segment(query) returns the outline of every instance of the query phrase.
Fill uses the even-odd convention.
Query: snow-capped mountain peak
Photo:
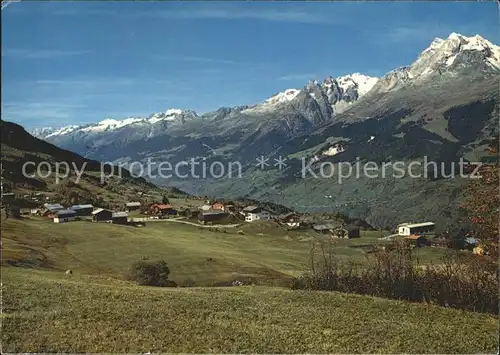
[[[277,93],[279,94],[274,95],[265,101],[267,103],[272,104],[276,104],[286,102],[288,102],[294,99],[300,92],[300,90],[296,89],[288,89],[283,92]]]
[[[430,45],[420,54],[415,62],[409,66],[401,67],[386,74],[375,87],[374,91],[379,92],[384,92],[400,88],[410,82],[424,80],[442,75],[449,76],[465,75],[470,76],[498,75],[500,71],[500,47],[493,44],[479,35],[469,37],[453,32],[445,39],[439,38],[435,38]]]
[[[377,82],[378,78],[368,76],[358,73],[355,73],[337,78],[327,77],[321,82],[314,80],[310,80],[302,90],[298,89],[287,89],[274,95],[262,102],[250,108],[244,110],[243,113],[252,114],[262,114],[282,106],[292,104],[296,106],[304,107],[304,105],[298,104],[298,101],[304,100],[303,95],[299,95],[304,92],[309,99],[315,101],[319,106],[325,119],[328,119],[334,113],[340,113],[346,109],[361,97],[369,92]]]
[[[177,116],[181,115],[185,112],[184,111],[180,109],[168,109],[167,111],[160,113],[156,113],[151,116],[148,120],[148,122],[153,124],[160,121],[171,121],[176,120]]]
[[[48,138],[52,136],[69,133],[73,131],[79,127],[79,126],[75,125],[71,125],[69,126],[65,126],[60,128],[48,127],[42,127],[33,129],[30,133],[35,137],[42,139]]]
[[[124,120],[117,120],[109,118],[103,120],[94,125],[87,126],[86,127],[78,129],[83,132],[99,132],[109,130],[114,130],[126,126],[139,122],[143,121],[143,118],[136,118],[132,117]]]
[[[52,136],[61,135],[67,134],[72,132],[78,128],[80,126],[74,125],[70,125],[57,129],[54,130],[47,135],[43,138],[48,138]]]
[[[358,96],[362,96],[369,92],[377,82],[379,79],[375,77],[372,77],[358,73],[353,73],[353,74],[340,77],[337,80],[340,86],[346,90],[352,86],[357,86]]]
[[[469,67],[476,66],[479,70],[488,68],[496,70],[500,70],[500,47],[496,46],[479,35],[468,37],[454,32],[449,35],[447,39],[435,38],[429,47],[424,50],[418,58],[411,66],[408,71],[410,78],[429,75],[436,72],[440,73],[452,70],[458,67]]]
[[[177,109],[169,109],[164,112],[154,114],[147,118],[143,117],[132,117],[122,120],[117,120],[112,118],[108,118],[93,124],[79,125],[71,125],[58,128],[47,127],[34,129],[31,133],[35,136],[42,139],[69,134],[73,132],[94,133],[98,133],[108,131],[113,131],[127,126],[136,125],[155,125],[157,122],[166,121],[172,122],[177,121],[182,122],[186,119],[194,118],[199,116],[194,111]]]

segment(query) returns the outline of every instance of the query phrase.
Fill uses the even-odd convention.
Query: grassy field
[[[7,219],[2,222],[3,262],[15,265],[63,270],[70,269],[78,273],[103,275],[121,278],[132,263],[144,257],[166,260],[172,272],[171,278],[179,284],[187,283],[205,286],[232,281],[236,279],[249,279],[255,283],[276,285],[285,283],[293,277],[310,270],[310,256],[312,244],[322,237],[315,233],[304,231],[286,231],[273,222],[244,224],[236,228],[209,230],[173,222],[150,222],[143,228],[82,221],[62,224],[55,224],[43,217],[24,220]],[[380,232],[364,232],[362,238],[350,240],[335,240],[335,255],[342,260],[365,261],[366,253],[380,236]],[[444,251],[427,248],[418,253],[427,253],[437,260]]]
[[[77,273],[113,276],[120,278],[133,262],[145,257],[153,259],[161,258],[167,261],[172,272],[171,278],[180,284],[187,282],[199,285],[211,285],[217,282],[229,282],[236,279],[249,278],[258,283],[268,283],[274,280],[284,280],[307,270],[311,238],[287,232],[279,228],[270,228],[266,229],[247,226],[219,231],[213,231],[173,222],[151,222],[142,228],[81,221],[58,225],[41,218],[27,221],[9,220],[2,222],[4,256],[3,261],[20,265],[64,270],[70,268]]]
[[[496,351],[498,323],[495,316],[465,312],[433,306],[336,293],[296,291],[262,286],[169,289],[141,287],[106,277],[75,274],[69,277],[61,273],[8,267],[3,269],[3,327],[2,336],[3,352],[112,352],[133,353],[144,352],[221,353],[418,353],[492,353]]]
[[[494,352],[496,344],[497,319],[490,315],[339,293],[293,291],[271,285],[285,285],[294,276],[309,270],[311,245],[317,236],[311,233],[286,231],[272,223],[255,223],[214,231],[173,222],[151,222],[141,228],[86,222],[54,224],[42,217],[26,220],[2,220],[2,245],[3,319],[2,338],[3,352],[213,352],[236,353],[260,352],[289,353],[417,352],[462,353]],[[182,285],[210,286],[227,284],[236,279],[253,281],[257,286],[231,287],[196,287],[168,289],[136,286],[122,277],[132,263],[143,257],[161,258],[167,261],[171,271],[171,279]],[[336,243],[336,253],[339,258],[362,260],[365,254],[364,245],[374,243],[380,233],[370,232],[355,240],[341,240]],[[73,276],[64,275],[65,269],[73,269]]]

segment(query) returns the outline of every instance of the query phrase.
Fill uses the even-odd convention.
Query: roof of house
[[[469,244],[474,245],[478,244],[479,242],[477,238],[469,237],[467,238],[465,238],[465,242]]]
[[[315,225],[314,224],[313,229],[318,230],[326,230],[335,229],[340,227],[340,225],[330,224],[332,223],[328,223],[324,224],[321,224]]]
[[[214,215],[223,215],[227,214],[223,211],[217,210],[210,210],[208,211],[204,211],[200,212],[203,216]]]
[[[112,218],[117,218],[128,217],[128,213],[126,212],[113,212],[112,214]]]
[[[251,205],[253,206],[248,206],[244,208],[243,209],[244,212],[253,212],[261,209],[260,207],[256,206],[255,206]]]
[[[141,203],[139,202],[128,202],[127,201],[126,206],[129,207],[141,206]]]
[[[102,212],[104,211],[111,212],[113,211],[101,208],[98,208],[91,213],[94,215]]]
[[[288,212],[290,213],[283,214],[278,217],[282,219],[288,218],[294,216],[298,216],[298,214],[294,212]]]
[[[159,209],[172,209],[173,207],[172,205],[168,204],[158,204],[153,207],[157,207]]]
[[[91,204],[83,204],[79,205],[74,205],[69,208],[75,210],[80,209],[84,209],[93,208],[93,205]]]
[[[63,208],[65,207],[60,204],[56,203],[57,204],[51,204],[48,203],[44,204],[44,207],[49,210],[61,209],[65,209]]]
[[[55,213],[57,216],[61,215],[65,215],[76,214],[76,211],[75,211],[71,209],[63,209],[65,210],[60,210],[55,212]]]
[[[432,222],[422,222],[424,223],[407,224],[399,225],[409,228],[415,228],[420,227],[433,226],[436,224]]]

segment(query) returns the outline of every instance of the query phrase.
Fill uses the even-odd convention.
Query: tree
[[[133,264],[130,270],[130,278],[134,281],[136,281],[139,285],[156,286],[162,287],[175,286],[173,281],[167,279],[170,273],[170,271],[166,262],[163,260],[152,261],[145,259],[147,260],[141,260]]]
[[[482,241],[494,256],[498,256],[499,238],[500,233],[499,218],[500,194],[500,168],[498,159],[499,155],[499,143],[498,138],[494,138],[490,143],[488,149],[489,155],[495,158],[492,163],[481,166],[480,173],[481,178],[472,181],[467,190],[467,194],[462,206],[467,215],[468,220],[474,227],[475,236]]]
[[[79,195],[77,191],[71,191],[69,194],[69,200],[70,204],[75,205],[77,205],[79,202]]]
[[[167,196],[165,194],[162,198],[162,204],[169,204],[169,200]]]

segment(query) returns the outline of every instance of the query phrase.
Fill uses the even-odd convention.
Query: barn
[[[223,219],[226,215],[227,214],[223,211],[219,210],[212,210],[208,211],[201,211],[198,216],[199,221],[204,223],[208,222],[217,221]]]
[[[53,219],[54,223],[63,223],[72,221],[76,220],[77,216],[77,212],[70,209],[66,209],[64,210],[60,210],[56,212],[55,211],[55,215]]]
[[[428,241],[424,236],[418,235],[411,235],[404,238],[409,241],[409,242],[417,247],[423,247],[430,244],[429,243]]]
[[[405,236],[416,235],[422,235],[422,234],[434,232],[435,226],[436,225],[432,222],[425,222],[421,223],[405,223],[398,225],[398,234],[401,235]]]
[[[79,205],[74,205],[70,207],[70,209],[76,212],[78,216],[91,216],[94,208],[93,205],[89,204],[83,204]]]
[[[93,218],[94,223],[95,222],[106,221],[110,221],[112,218],[112,213],[114,213],[110,210],[104,209],[102,208],[98,208],[91,213]]]
[[[128,213],[126,212],[115,212],[113,213],[112,214],[112,223],[115,224],[119,224],[126,225],[128,222]]]
[[[136,201],[132,202],[127,202],[126,204],[126,208],[127,212],[128,212],[140,209],[141,205],[141,203]]]

